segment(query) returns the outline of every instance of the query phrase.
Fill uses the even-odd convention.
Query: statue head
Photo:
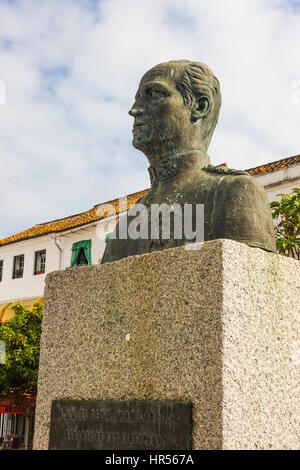
[[[162,158],[189,150],[195,150],[206,151],[211,140],[218,119],[221,102],[220,86],[218,80],[208,66],[201,63],[184,60],[159,64],[148,71],[141,79],[134,103],[128,114],[134,117],[133,134],[133,143],[134,147],[144,152],[149,159]]]

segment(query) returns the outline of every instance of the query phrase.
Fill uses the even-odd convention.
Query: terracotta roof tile
[[[91,209],[85,212],[64,218],[51,221],[36,225],[26,230],[8,237],[0,240],[0,246],[1,246],[28,239],[37,237],[52,233],[56,233],[61,232],[103,219],[108,216],[122,212],[129,209],[132,206],[142,197],[147,193],[148,189],[128,195],[127,198],[127,203],[125,206],[125,198],[120,198],[121,204],[119,208],[119,199],[112,200],[95,206]]]
[[[300,164],[300,155],[295,155],[297,156],[294,156],[275,161],[270,163],[245,170],[246,171],[252,176],[256,176],[269,173],[276,171],[278,171],[285,167]]]

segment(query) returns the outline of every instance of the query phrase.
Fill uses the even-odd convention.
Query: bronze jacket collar
[[[207,156],[204,158],[199,157],[199,152],[193,151],[187,154],[172,155],[161,160],[156,167],[151,165],[148,169],[150,177],[151,185],[153,185],[159,181],[164,181],[182,172],[192,171],[196,168],[201,168],[205,166],[209,163],[209,157]]]

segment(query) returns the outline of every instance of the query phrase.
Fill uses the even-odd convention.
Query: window
[[[83,248],[82,247],[79,251],[79,252],[76,262],[77,265],[86,265],[88,264],[88,260],[87,259]]]
[[[14,256],[13,273],[13,279],[20,278],[24,277],[23,276],[24,266],[24,255]]]
[[[41,274],[45,273],[46,255],[46,250],[42,250],[42,251],[35,252],[35,258],[34,275]]]
[[[0,260],[0,283],[2,281],[3,267],[3,260]]]
[[[74,243],[73,244],[72,248],[71,267],[77,266],[88,265],[92,264],[91,263],[91,240],[84,240]]]

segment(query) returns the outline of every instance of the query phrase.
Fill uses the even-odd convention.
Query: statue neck
[[[206,152],[204,153],[198,150],[186,150],[186,151],[179,153],[167,156],[160,160],[152,163],[148,169],[150,175],[151,185],[160,181],[164,181],[177,175],[181,173],[192,171],[196,169],[200,169],[210,164],[210,159]]]

